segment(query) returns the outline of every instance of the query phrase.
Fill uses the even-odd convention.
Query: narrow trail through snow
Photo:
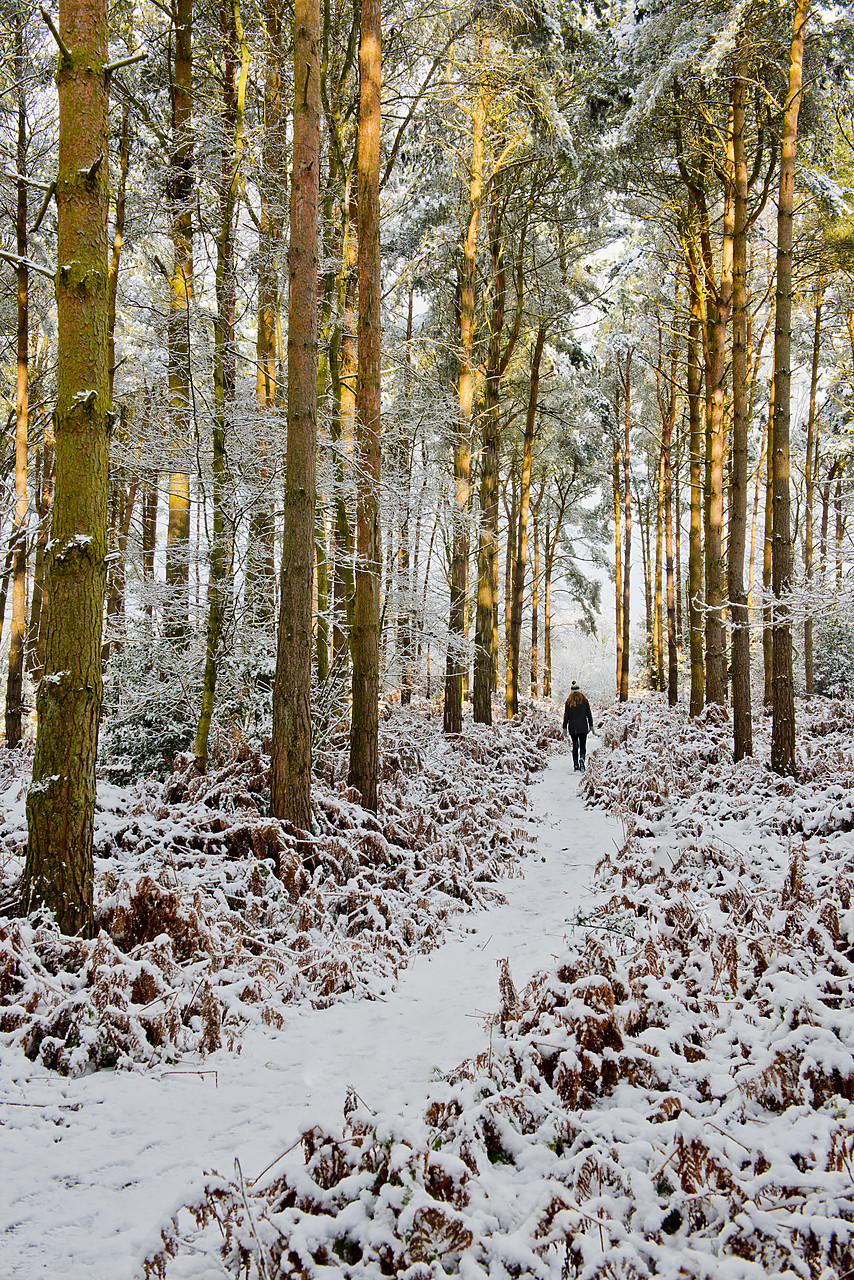
[[[422,1098],[435,1069],[447,1070],[486,1047],[483,1017],[498,1007],[497,962],[507,956],[518,988],[561,951],[572,919],[588,897],[593,868],[606,847],[623,835],[619,824],[600,811],[583,809],[569,753],[560,750],[529,790],[529,818],[516,822],[534,837],[519,877],[501,883],[507,904],[456,918],[444,945],[414,960],[386,1000],[343,1002],[325,1010],[296,1010],[281,1032],[252,1030],[239,1056],[220,1051],[201,1062],[196,1073],[186,1061],[145,1074],[104,1072],[73,1080],[62,1079],[8,1053],[0,1064],[0,1274],[18,1279],[49,1275],[67,1280],[131,1280],[138,1272],[139,1260],[159,1242],[158,1226],[207,1169],[230,1175],[237,1156],[247,1179],[258,1173],[313,1123],[337,1124],[348,1085],[373,1108],[399,1107]]]

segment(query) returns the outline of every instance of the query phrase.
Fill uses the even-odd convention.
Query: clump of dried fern
[[[499,1004],[489,1049],[435,1086],[418,1121],[352,1110],[340,1132],[306,1134],[302,1160],[253,1185],[214,1177],[183,1217],[164,1228],[162,1247],[148,1261],[149,1275],[163,1277],[186,1244],[210,1250],[231,1276],[405,1276],[413,1280],[447,1274],[611,1280],[650,1277],[783,1275],[825,1280],[854,1273],[854,1037],[852,1022],[854,847],[827,807],[836,781],[798,782],[799,823],[792,791],[769,781],[770,803],[760,802],[759,763],[731,766],[719,716],[697,726],[667,725],[653,706],[648,725],[637,706],[618,710],[589,768],[589,788],[630,814],[624,845],[602,855],[599,904],[577,926],[575,943],[554,970],[517,992],[507,962],[499,971]],[[816,727],[813,755],[833,732],[833,718],[816,708],[804,718]],[[711,778],[712,790],[690,794],[681,770],[688,765]],[[667,781],[653,787],[627,772],[642,766]],[[772,807],[781,798],[792,805],[776,818]],[[745,802],[740,781],[756,790]]]
[[[300,832],[266,814],[267,762],[239,739],[211,772],[200,777],[191,758],[180,758],[164,783],[146,779],[131,789],[102,785],[96,823],[96,918],[101,935],[91,942],[63,938],[49,922],[14,918],[23,847],[23,786],[0,831],[0,900],[8,899],[8,915],[0,920],[0,1039],[61,1072],[72,1074],[102,1066],[143,1067],[164,1057],[238,1047],[245,1028],[254,1022],[282,1026],[289,1005],[300,998],[322,1006],[349,992],[369,997],[386,989],[411,952],[434,946],[451,914],[496,900],[495,882],[516,870],[526,841],[512,821],[525,807],[525,778],[544,765],[559,733],[542,714],[527,714],[509,727],[470,727],[453,746],[444,742],[439,727],[416,712],[392,709],[383,722],[379,813],[364,812],[348,792],[345,760],[327,752],[325,780],[316,781],[314,832]]]

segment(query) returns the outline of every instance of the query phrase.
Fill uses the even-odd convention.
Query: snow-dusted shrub
[[[815,623],[813,634],[814,656],[814,681],[816,694],[834,696],[845,695],[854,690],[854,626],[844,620],[825,615]]]
[[[198,643],[190,651],[185,644],[177,646],[155,636],[152,625],[141,623],[130,634],[121,652],[114,652],[105,673],[103,714],[99,737],[99,767],[113,781],[126,783],[136,778],[153,773],[163,776],[171,767],[175,756],[191,747],[195,733],[201,684],[201,654]]]

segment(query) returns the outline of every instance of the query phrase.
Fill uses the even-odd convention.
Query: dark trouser
[[[570,731],[572,746],[574,766],[576,770],[584,767],[586,758],[586,749],[587,731],[581,732],[576,732]]]

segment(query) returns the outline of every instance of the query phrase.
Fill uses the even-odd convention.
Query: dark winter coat
[[[570,699],[566,700],[563,724],[563,733],[567,732],[586,735],[588,731],[593,729],[593,719],[590,706],[586,697],[582,696],[581,701],[574,706],[570,706]]]

